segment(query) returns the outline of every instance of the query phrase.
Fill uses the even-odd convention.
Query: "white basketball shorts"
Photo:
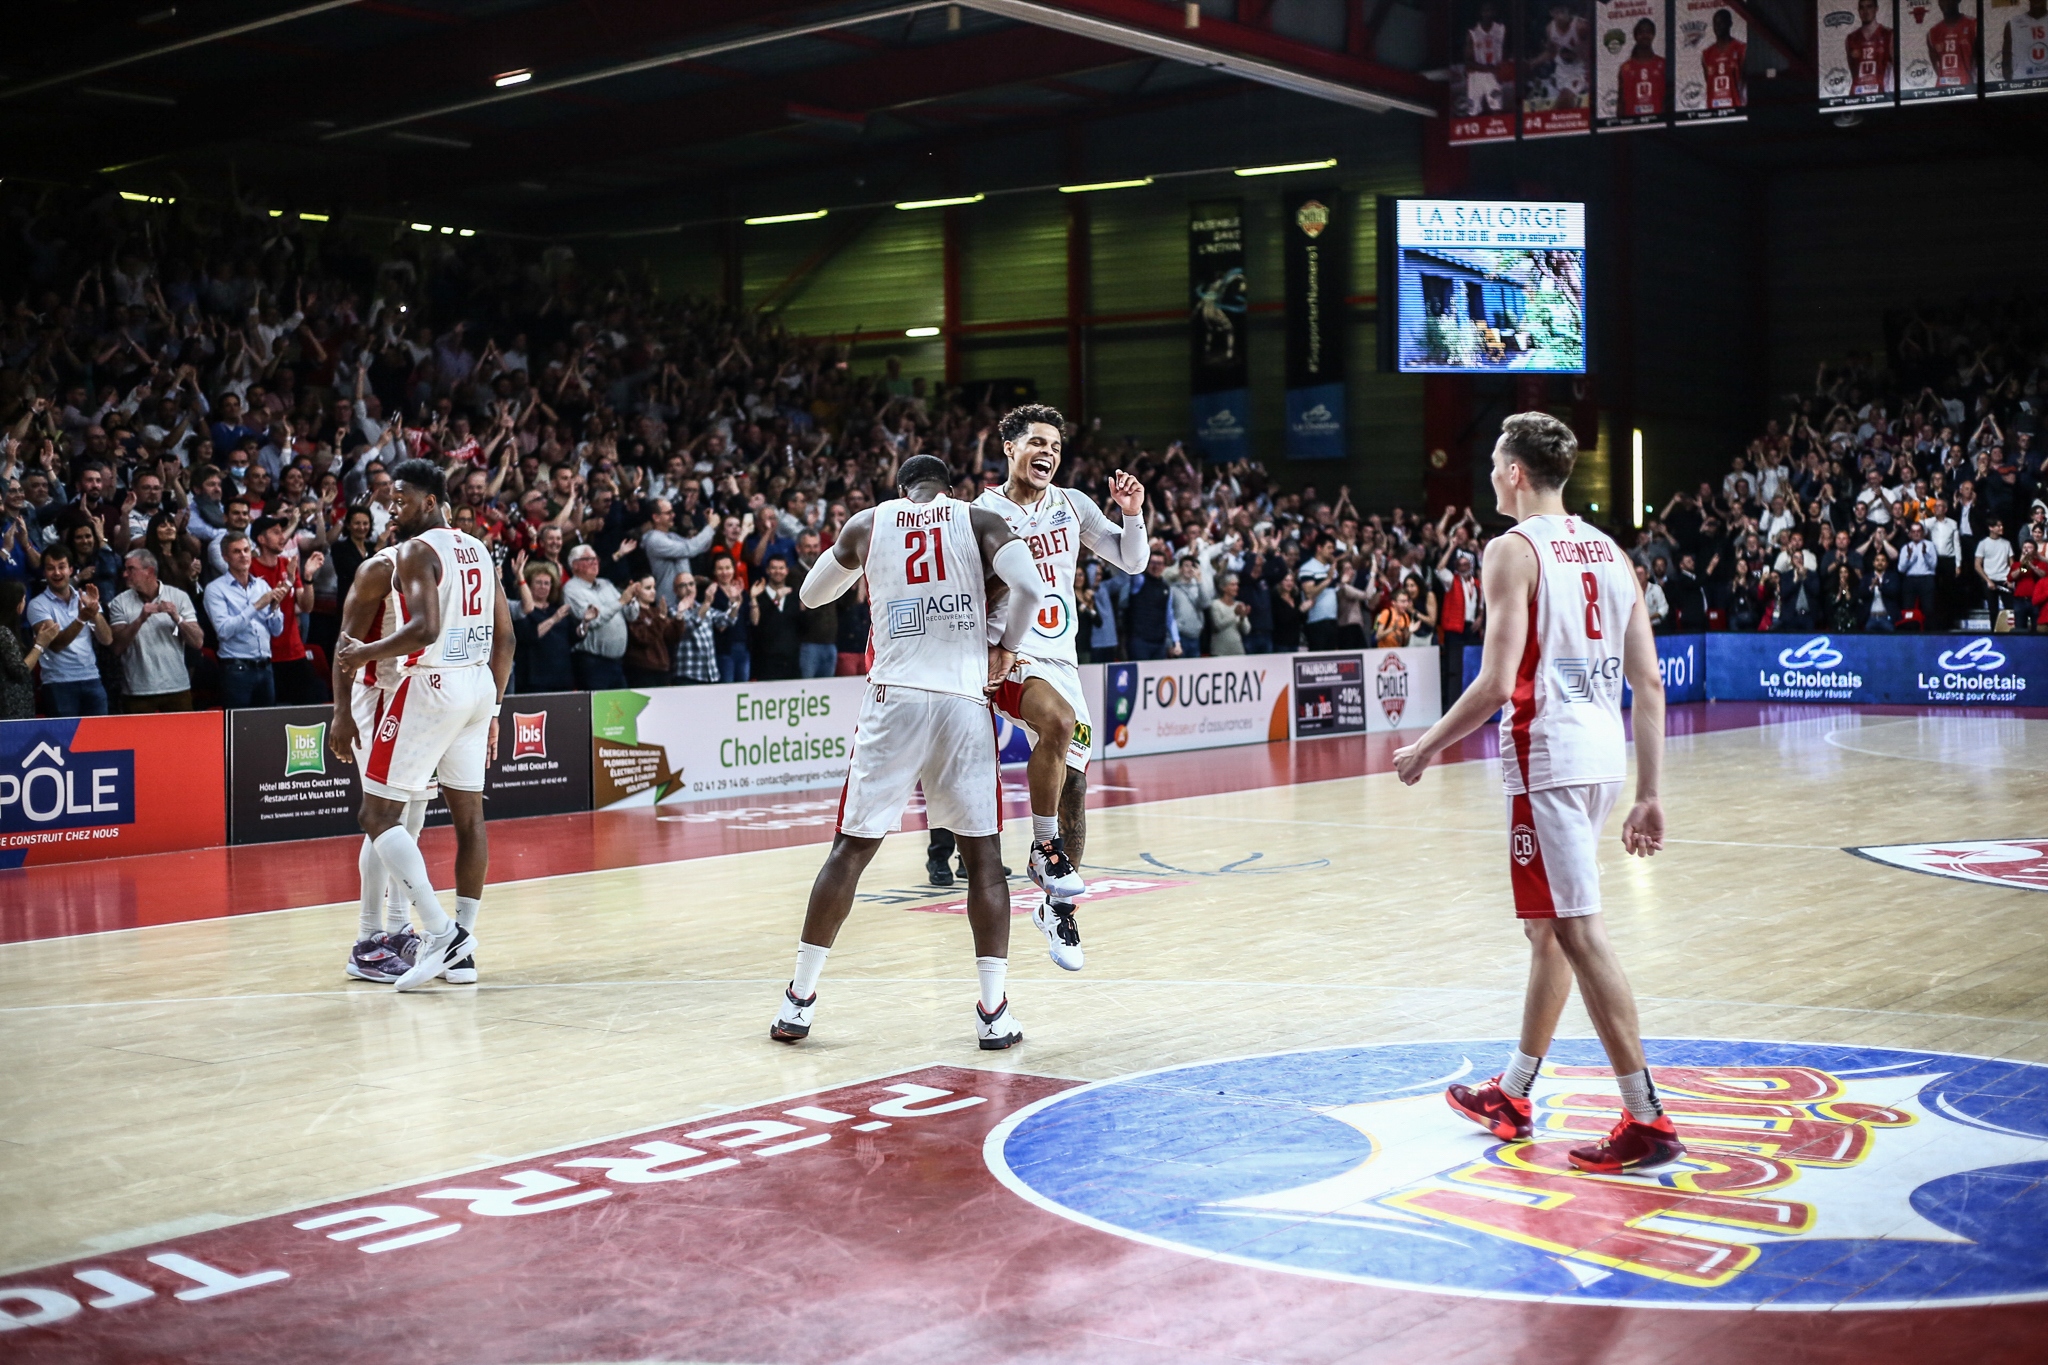
[[[1564,786],[1508,796],[1510,839],[1510,870],[1517,918],[1544,919],[1589,915],[1600,911],[1598,849],[1603,827],[1618,798],[1622,783],[1617,782]]]
[[[480,793],[484,787],[489,727],[498,710],[495,681],[490,668],[466,667],[407,674],[382,703],[361,769],[364,792],[400,802],[421,799],[437,781],[443,788]]]
[[[896,831],[914,786],[922,783],[928,825],[971,838],[997,834],[1001,827],[999,775],[993,718],[985,701],[960,695],[892,685],[872,684],[863,698],[837,823],[838,832],[860,838],[880,838]]]
[[[1040,660],[1019,657],[994,697],[996,709],[1023,728],[1030,737],[1035,748],[1040,738],[1034,729],[1023,720],[1022,709],[1023,684],[1032,678],[1042,678],[1067,700],[1076,718],[1072,734],[1067,738],[1066,763],[1070,769],[1085,773],[1089,764],[1092,747],[1092,722],[1076,665],[1058,660]]]
[[[391,690],[379,687],[364,687],[359,685],[351,692],[351,709],[357,728],[357,734],[352,750],[359,773],[364,770],[375,734],[384,709],[390,700]],[[439,796],[438,783],[430,782],[422,796],[429,801]]]

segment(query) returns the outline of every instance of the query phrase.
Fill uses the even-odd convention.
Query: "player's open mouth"
[[[1029,466],[1033,472],[1042,476],[1049,478],[1053,472],[1054,464],[1050,459],[1041,458],[1032,460]]]

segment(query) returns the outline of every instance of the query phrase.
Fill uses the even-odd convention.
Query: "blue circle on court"
[[[1018,1195],[1070,1219],[1134,1240],[1255,1267],[1389,1287],[1488,1297],[1651,1307],[1817,1310],[1953,1305],[2048,1298],[2048,1066],[1914,1050],[1696,1039],[1647,1040],[1646,1048],[1663,1100],[1689,1150],[1684,1161],[1648,1174],[1593,1176],[1570,1167],[1564,1153],[1601,1137],[1619,1115],[1619,1099],[1597,1040],[1559,1040],[1535,1085],[1534,1141],[1504,1145],[1452,1111],[1441,1097],[1446,1085],[1485,1080],[1508,1054],[1512,1040],[1381,1044],[1291,1052],[1184,1066],[1081,1086],[1019,1110],[988,1136],[988,1165]]]

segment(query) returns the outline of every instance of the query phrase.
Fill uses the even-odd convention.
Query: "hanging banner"
[[[1978,0],[1904,0],[1899,14],[1899,82],[1901,102],[1933,102],[1975,98],[1978,92],[1977,66]]]
[[[1668,41],[1665,0],[1596,0],[1596,98],[1594,124],[1596,131],[1616,131],[1663,125],[1667,119],[1667,63]]]
[[[1896,8],[1894,0],[1817,0],[1817,65],[1820,106],[1823,110],[1893,104],[1896,98]]]
[[[1517,78],[1508,0],[1457,0],[1453,13],[1448,140],[1453,145],[1511,140],[1516,136]]]
[[[1986,92],[1991,95],[2012,95],[2048,88],[2048,0],[1986,0],[1984,7],[1984,59]]]
[[[1283,198],[1286,378],[1286,456],[1298,460],[1342,459],[1346,455],[1346,297],[1349,277],[1349,236],[1353,228],[1338,189],[1334,188],[1290,193]]]
[[[1747,93],[1745,71],[1748,20],[1722,0],[1675,0],[1678,50],[1674,105],[1679,122],[1736,121],[1746,119]]]
[[[1189,276],[1191,292],[1191,415],[1195,450],[1214,462],[1229,463],[1249,457],[1249,431],[1247,299],[1242,199],[1226,199],[1189,205]]]
[[[1591,132],[1592,108],[1592,0],[1550,0],[1525,5],[1524,52],[1529,55],[1522,64],[1521,127],[1523,138],[1567,136]]]

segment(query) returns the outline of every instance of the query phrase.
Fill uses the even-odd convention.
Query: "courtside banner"
[[[1745,16],[1723,0],[1674,0],[1676,17],[1675,106],[1679,122],[1746,119],[1747,96],[1745,70],[1748,28]]]
[[[1859,635],[1791,633],[1749,634],[1707,636],[1706,689],[1709,699],[1948,705],[2044,705],[2048,694],[2048,638],[2013,635]]]
[[[1700,702],[1708,699],[1705,676],[1708,641],[1731,637],[1695,635],[1663,635],[1655,637],[1659,670],[1665,689],[1667,705]],[[1462,664],[1464,686],[1469,687],[1478,677],[1483,656],[1482,646],[1467,645]],[[1633,690],[1624,683],[1622,702],[1624,709],[1632,706]]]
[[[211,847],[225,842],[224,810],[217,795],[223,784],[222,712],[0,721],[0,869]]]
[[[1294,688],[1293,717],[1293,738],[1304,739],[1363,733],[1367,730],[1364,655],[1357,652],[1292,656]]]
[[[1290,734],[1291,655],[1246,655],[1105,664],[1105,755],[1109,757],[1168,752],[1287,740]]]
[[[228,842],[243,844],[355,834],[361,797],[358,767],[338,760],[328,746],[331,706],[239,709],[228,714]],[[499,741],[486,770],[485,813],[491,819],[581,811],[590,809],[589,693],[510,695],[500,710]],[[452,821],[444,801],[429,804],[428,825],[442,825]]]
[[[861,676],[804,680],[608,691],[591,694],[592,800],[597,810],[742,794],[840,787],[846,778],[859,708],[869,681]]]
[[[1441,714],[1440,652],[1437,646],[1410,647],[1366,650],[1363,656],[1367,699],[1367,731],[1376,733],[1420,729],[1434,724]]]

